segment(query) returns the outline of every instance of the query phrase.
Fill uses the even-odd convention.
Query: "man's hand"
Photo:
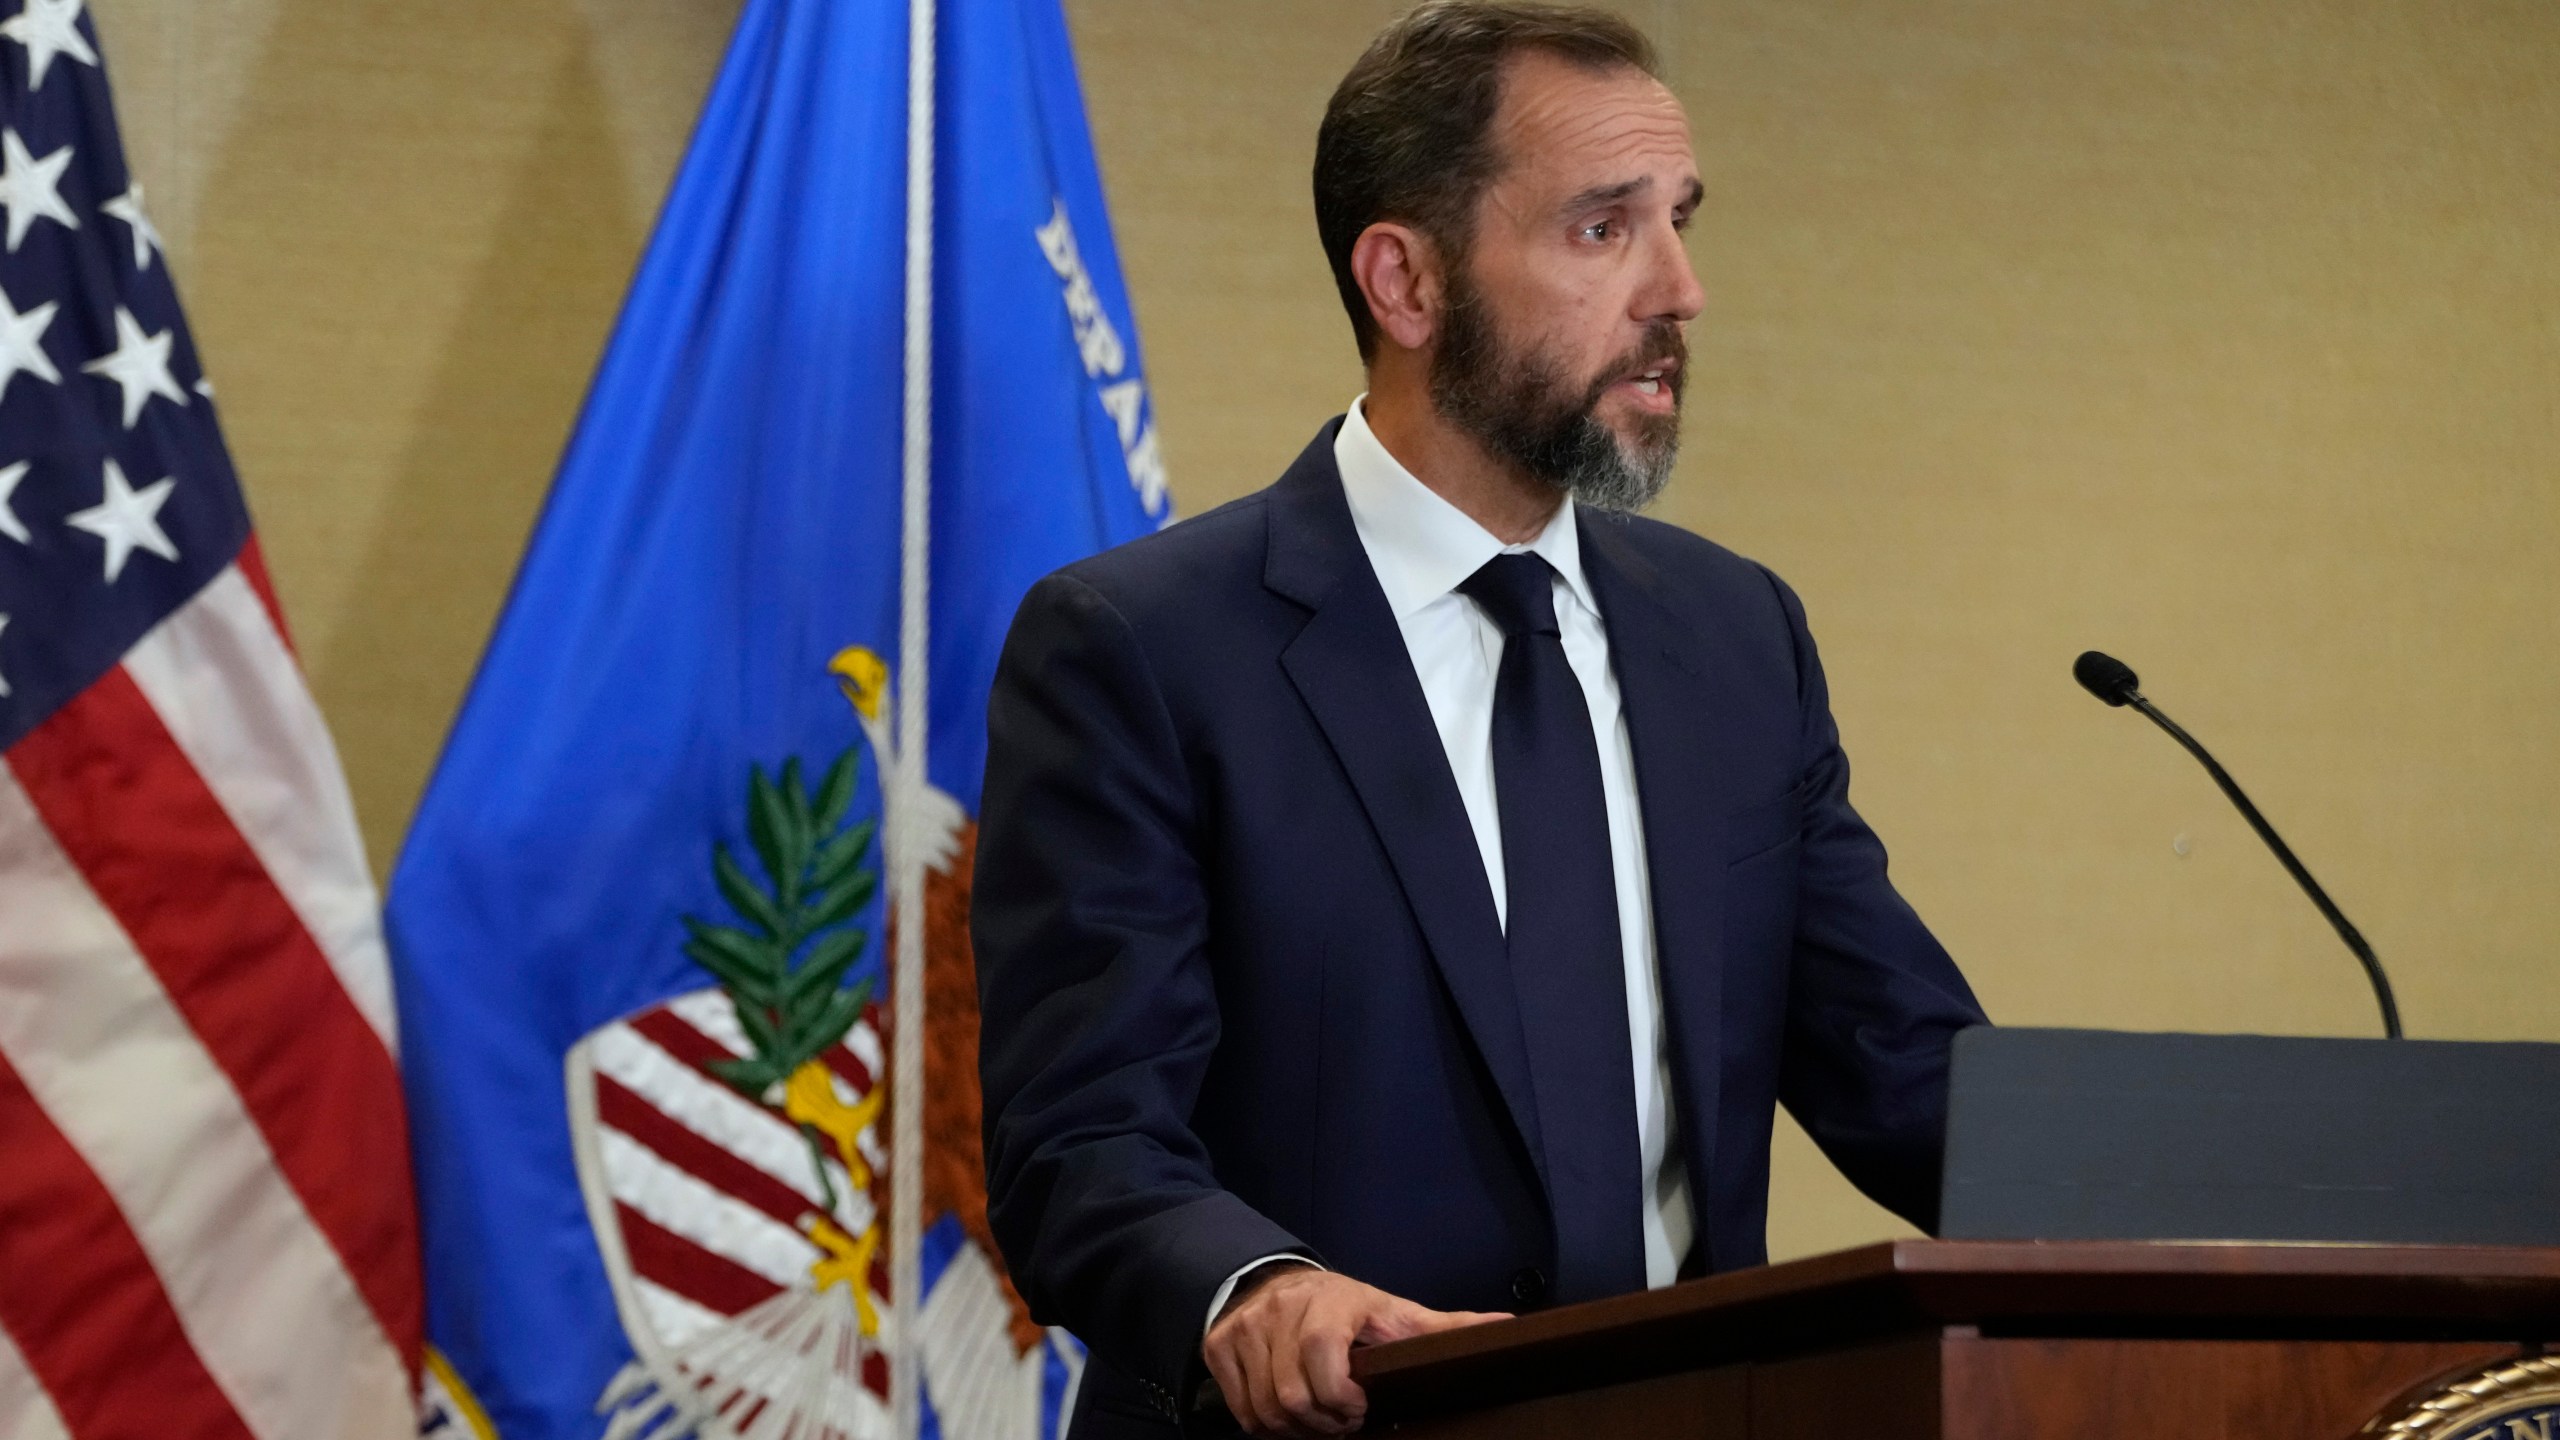
[[[1231,1411],[1248,1434],[1276,1437],[1336,1436],[1358,1430],[1366,1414],[1366,1396],[1350,1375],[1349,1353],[1354,1344],[1378,1343],[1505,1318],[1502,1314],[1433,1311],[1339,1274],[1303,1266],[1275,1266],[1249,1276],[1205,1337],[1202,1354]]]

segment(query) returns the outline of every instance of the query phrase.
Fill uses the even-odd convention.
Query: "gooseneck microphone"
[[[2132,706],[2156,724],[2194,756],[2313,902],[2362,965],[2374,991],[2388,1038],[2402,1039],[2402,1029],[2392,989],[2374,952],[2226,771],[2203,746],[2140,694],[2136,672],[2116,658],[2094,650],[2082,653],[2072,666],[2075,680],[2110,707]]]

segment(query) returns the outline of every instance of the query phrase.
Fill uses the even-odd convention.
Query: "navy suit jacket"
[[[1432,1308],[1502,1312],[1594,1297],[1556,1292],[1540,1119],[1574,1107],[1537,1104],[1501,929],[1472,830],[1404,642],[1354,530],[1332,455],[1335,421],[1272,488],[1060,571],[1033,587],[1016,617],[995,681],[974,893],[990,1219],[1015,1281],[1038,1317],[1073,1329],[1092,1349],[1081,1435],[1173,1418],[1196,1381],[1206,1308],[1225,1277],[1255,1257],[1292,1251]],[[1768,571],[1682,529],[1585,511],[1579,529],[1629,728],[1645,830],[1679,1141],[1697,1214],[1692,1272],[1761,1263],[1773,1108],[1782,1101],[1865,1193],[1925,1227],[1935,1211],[1949,1038],[1983,1017],[1953,963],[1887,881],[1885,850],[1848,804],[1848,773],[1799,601]]]

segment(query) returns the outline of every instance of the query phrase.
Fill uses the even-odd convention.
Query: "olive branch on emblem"
[[[713,870],[720,893],[745,925],[722,925],[682,916],[689,935],[682,952],[710,972],[728,995],[753,1053],[712,1062],[709,1070],[758,1104],[781,1104],[805,1137],[829,1215],[838,1199],[825,1162],[829,1138],[859,1187],[868,1174],[853,1141],[877,1109],[878,1087],[862,1106],[842,1105],[818,1056],[842,1040],[862,1014],[873,988],[869,976],[849,987],[843,981],[867,942],[866,932],[848,923],[876,893],[879,873],[867,863],[878,822],[849,819],[858,767],[858,747],[848,747],[813,788],[804,786],[798,757],[786,759],[775,778],[751,765],[747,798],[747,835],[766,882],[760,884],[721,842],[713,843]]]

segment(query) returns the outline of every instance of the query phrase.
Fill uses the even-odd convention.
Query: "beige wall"
[[[386,868],[481,646],[736,8],[709,0],[100,0],[94,7],[135,165],[164,233],[281,598],[346,761],[376,868]]]
[[[1689,0],[1627,7],[1654,31],[1695,124],[1710,192],[1693,247],[1712,300],[1695,332],[1689,451],[1661,513],[1775,565],[1807,597],[1859,774],[1857,800],[1896,848],[1898,878],[2007,1021],[2360,1034],[2373,1023],[2352,963],[2191,763],[2130,714],[2105,712],[2068,681],[2069,658],[2098,644],[2142,668],[2150,694],[2221,750],[2394,967],[2415,1034],[2560,1038],[2559,801],[2560,573],[2560,9],[2540,0],[1968,0]],[[346,756],[378,865],[391,853],[478,651],[734,8],[734,0],[96,0],[139,168],[160,213],[282,593]],[[1303,0],[1073,0],[1069,7],[1180,500],[1195,511],[1264,483],[1359,382],[1307,216],[1305,163],[1324,95],[1389,5]],[[1865,1238],[1891,1225],[1783,1136],[1771,1241],[1782,1256]]]

